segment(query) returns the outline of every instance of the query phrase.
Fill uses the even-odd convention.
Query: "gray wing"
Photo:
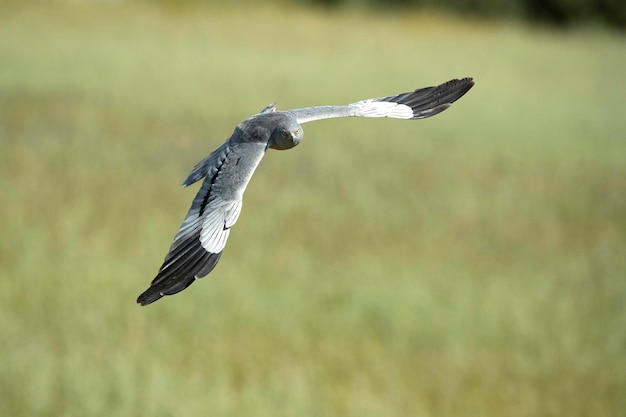
[[[243,194],[248,183],[265,152],[266,145],[262,143],[240,142],[232,138],[195,166],[182,185],[186,186],[205,178],[181,226],[178,231],[161,267],[149,288],[138,297],[137,302],[143,305],[150,304],[163,296],[177,293],[185,289],[197,279],[205,276],[213,270],[220,258],[230,232],[230,228],[235,224],[241,211]]]
[[[474,83],[471,77],[458,80],[454,79],[437,86],[423,88],[393,96],[369,99],[342,106],[320,106],[291,110],[287,112],[294,115],[300,124],[312,121],[330,118],[345,117],[386,117],[404,119],[419,119],[433,116],[443,111],[473,87]]]

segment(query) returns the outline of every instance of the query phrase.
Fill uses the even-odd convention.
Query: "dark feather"
[[[175,248],[169,252],[157,275],[153,280],[150,287],[138,297],[137,302],[143,305],[150,304],[165,295],[171,295],[180,292],[189,286],[198,278],[202,278],[212,271],[221,257],[222,252],[218,253],[211,253],[206,251],[202,246],[200,242],[200,230],[197,230],[182,242],[179,241],[175,242]]]
[[[419,119],[433,116],[443,111],[470,90],[474,84],[472,78],[464,78],[459,80],[457,79],[451,80],[438,86],[419,89],[409,93],[404,93],[399,95],[386,97],[375,100],[380,101],[393,102],[406,105],[412,108],[414,115],[412,119]]]

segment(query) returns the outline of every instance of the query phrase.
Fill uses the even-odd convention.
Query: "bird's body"
[[[257,114],[245,120],[237,126],[229,139],[196,165],[185,180],[182,186],[187,186],[205,178],[183,222],[157,275],[153,280],[150,287],[138,297],[137,302],[143,305],[150,304],[163,296],[178,293],[213,270],[220,258],[232,227],[236,222],[241,211],[243,194],[255,170],[268,149],[285,150],[298,145],[303,137],[302,123],[329,118],[344,117],[387,117],[405,119],[419,119],[438,114],[467,92],[474,85],[471,78],[453,80],[435,87],[429,87],[394,96],[364,100],[344,106],[328,106],[312,107],[286,111],[276,111],[275,105],[270,105]]]

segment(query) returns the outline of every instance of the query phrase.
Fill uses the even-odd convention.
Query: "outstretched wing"
[[[473,87],[474,83],[471,77],[451,80],[438,86],[423,88],[393,96],[369,99],[342,106],[322,106],[305,108],[287,111],[296,117],[299,124],[329,118],[346,117],[386,117],[404,119],[418,119],[433,116],[443,111]]]
[[[242,140],[236,128],[233,137],[196,165],[182,184],[187,186],[204,178],[203,184],[194,199],[192,205],[183,222],[158,273],[147,290],[138,297],[137,302],[145,306],[164,296],[178,293],[213,270],[220,258],[232,226],[237,222],[241,209],[243,192],[266,150],[267,143]],[[328,106],[312,107],[287,111],[300,123],[336,117],[387,117],[405,119],[416,119],[430,117],[443,111],[472,88],[474,83],[470,77],[459,80],[452,80],[435,87],[429,87],[393,96],[364,100],[344,106]],[[276,107],[272,104],[263,109],[261,113],[276,113]]]
[[[185,289],[197,279],[205,276],[213,270],[220,258],[230,232],[230,228],[235,224],[241,211],[243,194],[249,181],[265,152],[266,145],[262,143],[242,142],[231,139],[218,148],[194,168],[182,185],[186,186],[205,178],[178,232],[163,263],[148,289],[138,297],[137,302],[143,305],[149,304],[166,295],[172,295]]]

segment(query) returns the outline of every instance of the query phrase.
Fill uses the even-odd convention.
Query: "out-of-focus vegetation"
[[[3,5],[0,22],[0,403],[3,416],[24,416],[532,416],[605,417],[626,415],[626,122],[624,116],[626,44],[620,35],[589,31],[561,33],[415,13],[385,14],[276,5],[214,6],[175,9],[146,3],[69,2]],[[464,76],[474,76],[478,85],[444,114],[422,121],[346,119],[306,124],[304,143],[287,152],[269,152],[246,192],[243,211],[217,270],[186,291],[142,309],[133,302],[155,274],[196,191],[178,187],[189,169],[230,134],[238,122],[275,100],[282,109],[387,95]]]
[[[619,0],[292,0],[298,2],[310,2],[336,6],[363,6],[381,8],[395,7],[410,8],[429,8],[435,10],[469,13],[479,16],[491,16],[521,18],[536,21],[544,21],[561,25],[588,22],[600,22],[621,27],[626,27],[626,2]]]
[[[548,23],[560,26],[571,26],[583,24],[603,24],[626,29],[626,3],[622,0],[278,0],[287,3],[291,3],[308,5],[313,4],[336,8],[364,8],[376,10],[426,10],[455,13],[461,13],[465,15],[496,18],[503,18]],[[183,5],[204,5],[212,3],[221,3],[221,0],[149,0],[175,7]],[[238,0],[238,2],[257,2],[260,0]]]

